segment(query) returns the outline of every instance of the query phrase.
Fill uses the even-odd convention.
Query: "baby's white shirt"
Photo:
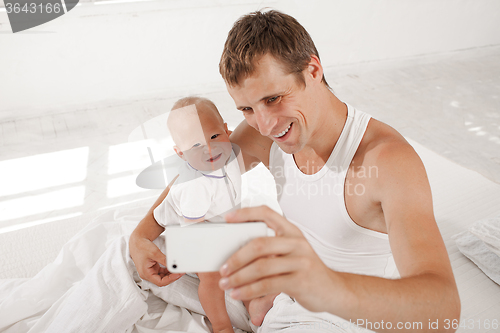
[[[161,204],[155,208],[153,214],[158,224],[164,227],[171,225],[188,225],[184,219],[198,219],[204,216],[206,221],[213,222],[225,222],[224,215],[232,210],[240,208],[241,200],[241,174],[237,158],[233,150],[230,157],[223,168],[210,172],[201,171],[194,168],[187,162],[183,163],[179,169],[179,176],[171,188],[168,194]]]

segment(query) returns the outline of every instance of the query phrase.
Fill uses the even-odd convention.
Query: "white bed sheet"
[[[451,237],[455,234],[466,229],[476,221],[500,213],[500,185],[492,182],[473,171],[461,167],[430,151],[421,145],[409,140],[424,161],[432,188],[436,217],[450,257],[458,286],[462,303],[462,325],[457,332],[495,332],[491,324],[494,319],[500,320],[500,287],[488,278],[468,259],[460,253]],[[5,331],[5,323],[17,322],[15,327],[11,326],[7,332],[27,332],[30,328],[49,323],[51,314],[60,311],[58,304],[71,294],[72,290],[92,267],[107,247],[122,236],[130,234],[138,220],[142,217],[148,207],[140,206],[124,210],[117,210],[109,212],[86,227],[66,244],[56,260],[31,279],[8,279],[0,280],[0,331]],[[159,331],[176,332],[180,331],[203,332],[209,331],[203,316],[151,297],[148,301],[148,312],[132,330],[139,332],[150,332]],[[247,204],[261,204],[270,201],[273,194],[273,186],[268,175],[258,171],[252,174],[252,181],[248,183],[248,196]],[[0,255],[9,255],[8,251]],[[488,322],[491,328],[485,328]],[[45,312],[45,319],[40,321]],[[271,203],[276,208],[276,202]]]

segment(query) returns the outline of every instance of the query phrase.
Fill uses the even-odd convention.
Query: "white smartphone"
[[[254,238],[270,236],[274,236],[274,231],[262,222],[232,223],[212,223],[202,222],[187,226],[168,226],[165,231],[166,246],[167,268],[171,273],[208,272],[218,271],[228,258],[240,248]]]

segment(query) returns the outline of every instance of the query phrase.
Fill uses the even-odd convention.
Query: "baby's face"
[[[219,169],[224,166],[231,154],[232,148],[229,138],[229,133],[227,128],[227,124],[223,123],[209,107],[204,105],[197,105],[198,111],[190,114],[184,113],[182,120],[182,126],[177,127],[176,132],[177,144],[174,148],[179,156],[185,160],[193,167],[202,171],[211,171]]]

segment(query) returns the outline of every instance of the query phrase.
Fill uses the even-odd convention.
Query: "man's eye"
[[[279,101],[281,98],[281,96],[274,96],[276,97],[272,97],[267,100],[268,105],[269,104],[272,104]]]
[[[244,107],[246,108],[242,108],[241,111],[244,112],[248,112],[252,111],[252,108],[248,107]]]
[[[213,139],[217,138],[220,134],[216,134],[212,136],[211,135],[211,139]]]

